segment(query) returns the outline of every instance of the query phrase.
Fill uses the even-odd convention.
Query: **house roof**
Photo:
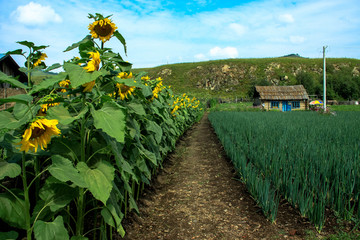
[[[309,97],[303,85],[295,85],[293,86],[255,86],[256,90],[259,94],[261,100],[300,100],[309,99]]]
[[[19,70],[19,66],[15,60],[10,56],[12,55],[7,55],[0,53],[0,71],[4,72],[8,75],[15,77],[19,76],[19,81],[25,83],[27,82],[27,75],[23,72]],[[9,69],[12,69],[12,70],[9,71]],[[8,70],[4,70],[7,69],[8,69]]]

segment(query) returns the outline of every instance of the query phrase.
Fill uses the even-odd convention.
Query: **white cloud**
[[[79,0],[47,2],[43,0],[15,1],[3,0],[5,6],[0,8],[0,32],[7,32],[0,40],[0,53],[19,48],[15,41],[25,40],[32,41],[38,45],[51,45],[46,50],[48,57],[46,63],[50,64],[67,60],[73,56],[78,54],[76,50],[66,53],[61,52],[69,45],[80,40],[89,33],[87,27],[91,21],[87,17],[87,13],[93,14],[97,12],[107,15],[113,14],[112,19],[127,42],[128,55],[124,56],[122,45],[114,38],[106,43],[106,47],[112,47],[114,52],[118,52],[128,61],[134,63],[134,67],[157,66],[162,64],[178,62],[181,55],[183,61],[187,61],[242,57],[275,57],[295,52],[308,57],[320,57],[322,45],[328,45],[332,48],[331,57],[349,57],[360,58],[359,42],[360,20],[358,0],[302,0],[287,4],[276,4],[271,0],[252,1],[248,3],[240,4],[235,1],[232,7],[220,7],[216,9],[185,14],[175,11],[176,3],[171,4],[160,0],[137,0],[131,1],[103,0],[100,5],[98,0],[88,0],[86,4]],[[13,24],[9,25],[8,20],[11,16]],[[212,7],[214,1],[206,0]],[[28,24],[38,25],[42,26],[35,28]],[[9,8],[14,10],[10,17]],[[197,8],[195,1],[191,8]],[[60,22],[63,24],[44,24]],[[126,6],[132,2],[135,6]]]
[[[288,23],[293,23],[295,21],[293,16],[290,14],[283,14],[278,17],[278,18],[281,22]]]
[[[26,5],[20,6],[12,13],[12,17],[13,15],[19,23],[22,23],[28,25],[36,25],[41,24],[39,25],[45,24],[49,22],[62,22],[62,18],[56,13],[52,7],[48,6],[43,6],[40,4],[32,2],[30,2],[30,3]]]
[[[295,44],[299,44],[304,42],[306,40],[305,37],[299,36],[290,36],[290,42]]]
[[[200,53],[198,55],[197,53],[194,57],[195,59],[201,61],[208,60],[208,59],[204,54]]]
[[[227,47],[223,48],[217,47],[213,47],[215,48],[210,49],[209,53],[211,57],[228,58],[234,58],[238,57],[238,52],[236,48],[232,47]]]
[[[245,34],[246,30],[246,27],[240,24],[236,23],[231,23],[230,25],[229,23],[229,28],[235,32],[238,36],[240,36],[244,34]]]

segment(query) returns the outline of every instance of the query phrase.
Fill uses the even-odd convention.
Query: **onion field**
[[[336,116],[322,115],[311,112],[293,112],[289,113],[269,112],[212,112],[208,117],[227,154],[231,159],[242,180],[265,214],[271,221],[275,221],[280,199],[285,199],[297,209],[303,217],[308,217],[320,232],[326,220],[325,209],[331,209],[339,218],[358,222],[360,218],[360,161],[359,157],[360,151],[360,112],[338,112]]]

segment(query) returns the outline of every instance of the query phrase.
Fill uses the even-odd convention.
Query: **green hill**
[[[184,63],[164,65],[152,68],[133,69],[135,73],[146,71],[151,78],[162,77],[164,84],[171,85],[174,92],[179,93],[187,92],[199,98],[212,98],[217,97],[226,99],[245,98],[251,98],[255,85],[286,85],[303,84],[310,95],[322,95],[322,87],[323,77],[322,73],[323,63],[323,59],[318,59],[304,58],[296,54],[291,54],[286,56],[277,58],[239,59],[232,59],[211,61],[190,63]],[[329,99],[358,99],[360,96],[360,59],[336,58],[327,58],[327,63],[328,95]]]

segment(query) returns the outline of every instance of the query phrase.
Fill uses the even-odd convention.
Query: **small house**
[[[281,111],[304,110],[308,109],[308,105],[309,97],[303,85],[295,85],[293,86],[255,86],[255,90],[256,88],[254,99],[260,101],[265,110],[273,110],[277,109]]]
[[[0,71],[4,73],[9,76],[15,77],[16,78],[21,82],[27,85],[27,81],[28,81],[27,77],[25,73],[20,71],[19,68],[20,68],[13,58],[9,55],[0,54]],[[1,83],[0,81],[0,98],[6,98],[14,95],[21,94],[25,93],[26,92],[22,89],[12,88],[10,84],[8,83]],[[2,110],[13,105],[12,103],[8,103],[0,106],[0,110]]]
[[[9,55],[0,54],[0,71],[10,76],[17,77],[19,81],[25,84],[27,83],[27,77],[25,73],[20,71],[19,69],[20,67],[19,66],[11,56]]]

